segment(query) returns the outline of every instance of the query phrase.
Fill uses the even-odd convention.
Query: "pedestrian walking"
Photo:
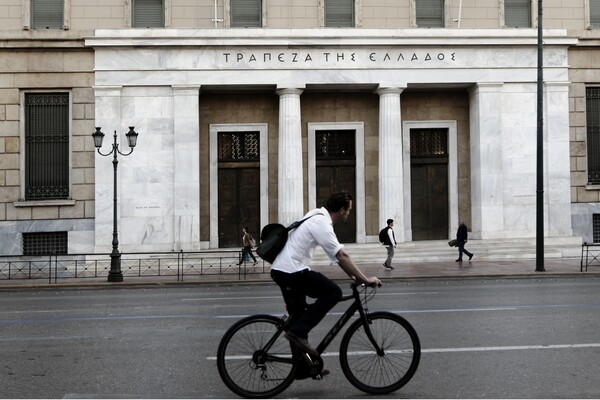
[[[252,249],[256,244],[255,240],[252,236],[248,231],[248,227],[244,225],[243,230],[243,239],[242,237],[243,245],[241,257],[238,266],[241,266],[244,261],[249,261],[249,256],[254,260],[253,266],[257,266],[258,264],[257,260],[253,254]]]
[[[379,235],[379,239],[382,244],[387,248],[387,258],[383,265],[386,269],[395,269],[392,265],[392,261],[397,243],[395,239],[395,234],[393,228],[394,223],[393,219],[387,219],[387,226],[380,231]]]
[[[466,250],[464,247],[467,242],[468,236],[468,232],[467,234],[468,228],[466,224],[465,224],[462,218],[459,218],[459,226],[457,230],[456,237],[456,242],[457,240],[456,246],[458,247],[459,257],[454,261],[458,262],[462,262],[463,253],[468,256],[470,262],[474,254]]]

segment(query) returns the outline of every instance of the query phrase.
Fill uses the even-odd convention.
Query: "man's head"
[[[347,191],[340,191],[342,192],[337,192],[331,195],[327,201],[325,207],[331,215],[333,222],[343,222],[347,219],[351,209],[352,209],[352,195]]]
[[[393,226],[393,221],[394,223],[393,219],[388,219],[387,222],[387,226],[391,226],[389,227]]]

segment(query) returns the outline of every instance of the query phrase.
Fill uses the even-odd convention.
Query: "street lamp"
[[[130,155],[136,145],[138,133],[134,132],[134,127],[130,125],[129,131],[126,135],[130,149],[129,153],[122,153],[119,149],[119,145],[117,142],[117,134],[115,129],[114,134],[114,140],[111,151],[105,154],[100,151],[105,134],[102,132],[100,127],[96,127],[95,131],[92,135],[94,140],[94,144],[97,149],[98,154],[105,156],[109,156],[113,153],[114,185],[113,208],[113,233],[111,259],[111,265],[108,277],[108,282],[123,282],[123,276],[121,266],[121,254],[118,247],[119,243],[118,239],[117,220],[117,171],[118,163],[117,154],[124,156]]]

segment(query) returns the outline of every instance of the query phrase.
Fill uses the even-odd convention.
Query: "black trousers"
[[[320,273],[314,271],[306,270],[290,274],[275,270],[271,270],[271,276],[281,289],[286,306],[291,319],[289,331],[302,338],[308,338],[308,334],[340,300],[342,296],[342,290],[337,284]],[[316,299],[315,303],[307,304],[306,296]]]

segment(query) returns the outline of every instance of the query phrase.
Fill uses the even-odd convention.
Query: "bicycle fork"
[[[372,322],[363,308],[359,308],[359,313],[363,321],[363,327],[368,338],[371,343],[376,351],[377,355],[381,357],[385,354],[383,349],[379,345],[375,339],[370,328]]]

